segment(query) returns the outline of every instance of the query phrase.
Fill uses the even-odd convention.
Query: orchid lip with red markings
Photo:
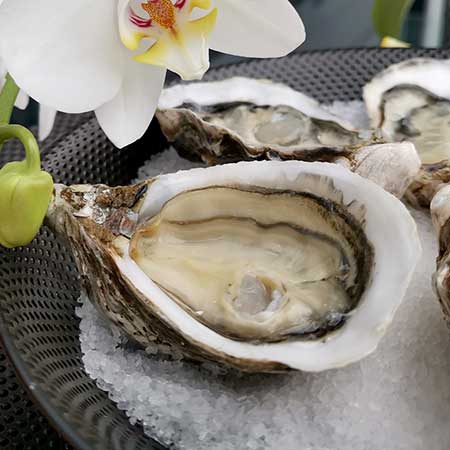
[[[217,8],[214,8],[211,0],[148,0],[145,2],[129,1],[124,9],[119,12],[119,25],[122,42],[129,50],[138,50],[143,39],[150,38],[153,42],[141,53],[134,57],[136,61],[166,68],[177,73],[184,79],[200,79],[209,67],[209,37],[215,25],[217,14]],[[198,18],[198,11],[204,11],[204,15]],[[193,9],[197,9],[196,16],[192,16]]]
[[[152,19],[145,19],[136,14],[131,8],[129,18],[130,22],[138,27],[143,28],[147,28],[151,26],[152,24]]]

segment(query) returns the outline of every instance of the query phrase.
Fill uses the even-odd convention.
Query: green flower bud
[[[26,245],[36,236],[43,221],[52,196],[53,188],[53,180],[49,174],[41,170],[38,146],[34,137],[26,128],[16,125],[0,125],[0,143],[12,137],[17,137],[21,140],[25,147],[27,157],[24,161],[7,163],[0,171],[0,244],[9,248]]]

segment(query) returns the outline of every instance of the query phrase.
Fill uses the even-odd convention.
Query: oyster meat
[[[421,172],[411,186],[407,194],[409,201],[427,207],[437,190],[444,184],[450,181],[450,87],[448,81],[450,77],[450,60],[422,59],[413,59],[392,66],[375,77],[364,89],[364,98],[373,127],[381,128],[383,138],[390,142],[407,140],[414,143],[423,164]]]
[[[414,221],[400,201],[373,183],[336,164],[272,161],[268,162],[245,162],[164,175],[133,186],[114,188],[103,186],[57,186],[48,215],[48,223],[70,241],[86,290],[99,309],[134,340],[144,346],[156,341],[167,344],[188,358],[201,361],[212,360],[250,372],[268,372],[294,369],[317,371],[341,366],[360,359],[374,350],[402,299],[420,254],[420,246]]]
[[[251,186],[209,186],[182,192],[165,203],[160,212],[137,228],[126,250],[143,272],[183,308],[197,316],[198,320],[222,335],[241,340],[256,342],[278,341],[293,336],[312,338],[340,325],[346,314],[355,307],[368,283],[373,263],[373,250],[364,233],[358,215],[363,211],[346,212],[331,185],[322,187],[328,192],[328,202],[307,192]],[[311,176],[310,185],[328,182]],[[306,176],[302,185],[307,189],[308,181]],[[333,215],[329,213],[331,206],[335,210]]]
[[[181,154],[197,157],[210,164],[258,159],[295,159],[309,161],[333,161],[338,157],[351,155],[354,149],[377,141],[369,132],[359,132],[348,122],[322,109],[315,100],[284,85],[265,80],[237,77],[220,81],[177,85],[164,90],[160,98],[159,109],[156,114],[163,133]]]

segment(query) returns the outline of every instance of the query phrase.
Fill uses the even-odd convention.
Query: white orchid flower
[[[29,98],[27,94],[22,91],[19,91],[19,93],[16,99],[15,105],[14,106],[22,110],[26,109],[29,103]],[[2,89],[4,85],[6,80],[7,70],[4,62],[0,57],[0,90]]]
[[[39,104],[38,127],[38,139],[41,141],[45,140],[51,133],[56,119],[57,110],[51,107],[45,106],[47,105]]]
[[[62,3],[56,0],[4,0],[0,7],[0,52],[11,75],[19,86],[40,103],[64,112],[79,113],[94,110],[102,128],[116,146],[122,147],[141,137],[146,130],[155,112],[167,69],[176,72],[184,79],[199,79],[209,67],[209,49],[246,57],[277,57],[285,55],[300,45],[305,39],[304,25],[289,0],[77,0]]]
[[[38,137],[40,141],[45,140],[50,134],[53,128],[54,123],[56,118],[57,111],[55,109],[48,107],[44,105],[40,105],[39,111],[38,128]],[[15,105],[18,109],[25,110],[29,103],[29,96],[22,90],[20,90],[16,100]],[[4,87],[7,71],[6,66],[0,57],[0,90]]]

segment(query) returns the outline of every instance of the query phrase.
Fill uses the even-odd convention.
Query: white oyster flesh
[[[448,81],[450,77],[450,60],[420,59],[413,59],[392,66],[379,74],[369,83],[364,87],[364,98],[372,122],[372,126],[381,128],[383,137],[391,141],[398,141],[407,140],[414,143],[422,162],[428,165],[450,160],[450,131],[448,125],[450,121],[450,87]]]
[[[244,361],[248,364],[266,362],[301,370],[316,371],[342,366],[362,358],[374,350],[401,302],[420,254],[420,246],[414,221],[401,202],[373,183],[335,164],[270,161],[233,164],[160,176],[150,184],[139,212],[139,225],[131,240],[119,239],[113,257],[122,275],[140,294],[152,311],[158,311],[158,316],[189,343],[206,354],[223,355],[223,359]]]

